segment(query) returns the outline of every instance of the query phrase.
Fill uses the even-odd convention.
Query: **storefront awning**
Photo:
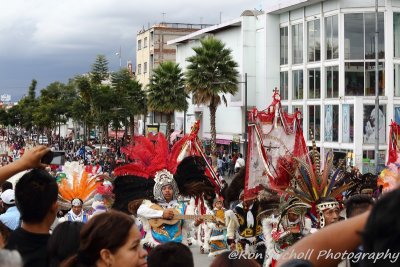
[[[232,141],[233,140],[221,139],[216,139],[216,143],[219,144],[226,145],[230,145]]]

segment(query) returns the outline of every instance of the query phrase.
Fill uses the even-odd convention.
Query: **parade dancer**
[[[215,216],[215,220],[206,224],[210,229],[209,248],[210,250],[209,255],[210,257],[215,256],[228,250],[229,248],[227,243],[227,239],[226,235],[227,235],[226,215],[228,214],[223,207],[223,200],[220,198],[216,198],[214,205],[214,209],[209,213]]]
[[[307,211],[311,206],[302,202],[298,199],[285,193],[281,198],[280,213],[277,218],[273,215],[263,220],[263,229],[266,245],[266,259],[264,262],[264,266],[275,266],[275,264],[282,252],[306,235],[310,233],[311,227],[311,220],[305,216]]]
[[[113,208],[138,216],[142,224],[143,234],[142,244],[149,249],[169,241],[187,243],[187,235],[194,223],[200,223],[193,211],[185,202],[180,199],[214,194],[216,189],[205,173],[204,163],[202,157],[188,156],[178,161],[182,148],[177,142],[169,153],[167,142],[163,134],[159,134],[151,139],[144,137],[135,137],[135,144],[129,145],[121,150],[131,162],[115,169],[114,172],[117,177],[114,182],[114,188],[115,200],[113,204]],[[190,218],[190,222],[185,221]]]

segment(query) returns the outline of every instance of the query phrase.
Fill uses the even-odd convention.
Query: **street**
[[[193,254],[194,262],[194,266],[197,267],[206,267],[210,266],[211,263],[214,258],[208,257],[208,254],[202,254],[200,253],[200,249],[198,245],[192,245],[190,248]]]

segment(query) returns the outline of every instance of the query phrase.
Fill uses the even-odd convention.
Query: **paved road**
[[[190,248],[193,254],[194,262],[194,267],[206,267],[210,266],[211,263],[213,259],[214,258],[208,257],[208,254],[201,254],[200,251],[199,246],[195,245],[192,245]]]

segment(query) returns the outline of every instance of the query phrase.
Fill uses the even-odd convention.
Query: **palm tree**
[[[217,107],[221,102],[222,98],[226,105],[225,93],[234,94],[238,91],[237,82],[238,71],[236,69],[238,65],[233,59],[231,54],[233,50],[225,48],[225,44],[221,41],[213,37],[209,37],[201,40],[201,46],[192,48],[196,54],[186,59],[189,63],[186,74],[187,87],[187,92],[192,94],[194,104],[201,104],[208,105],[210,112],[211,142],[211,149],[212,153],[216,153],[216,128],[215,124]]]
[[[188,108],[187,98],[187,94],[185,93],[183,73],[178,64],[170,61],[167,61],[162,63],[154,70],[148,86],[148,108],[153,111],[161,112],[167,114],[167,141],[169,138],[171,127],[171,116],[175,110],[180,111],[184,111]]]

